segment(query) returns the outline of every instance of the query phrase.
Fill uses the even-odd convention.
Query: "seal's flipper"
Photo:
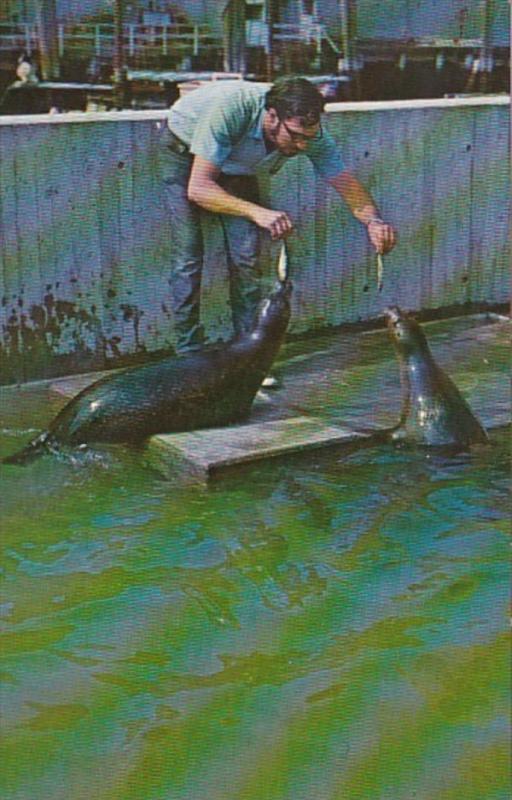
[[[2,459],[2,464],[23,466],[30,463],[40,456],[46,453],[52,452],[52,448],[49,444],[49,436],[45,431],[23,448],[13,454]]]

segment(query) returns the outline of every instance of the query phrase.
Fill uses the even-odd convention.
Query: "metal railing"
[[[201,50],[208,47],[223,47],[222,36],[214,32],[206,25],[191,25],[175,23],[167,25],[124,24],[124,50],[129,58],[141,53],[149,53],[165,56],[177,51],[184,51],[197,56]],[[112,54],[114,37],[114,25],[109,23],[94,24],[88,23],[60,23],[57,30],[59,54],[62,58],[67,52],[83,51],[99,57]],[[319,52],[323,41],[327,41],[336,51],[337,47],[327,34],[323,25],[317,23],[303,24],[292,24],[278,23],[273,25],[272,38],[276,41],[289,42],[293,41],[315,46]],[[38,49],[37,29],[35,23],[0,23],[0,51],[25,51],[29,54]],[[248,27],[248,45],[267,47],[269,35],[268,24],[260,23],[257,38],[252,28]]]
[[[160,26],[151,26],[139,24],[127,24],[123,26],[124,38],[124,46],[127,59],[141,54],[166,56],[176,52],[182,55],[197,55],[204,49],[222,46],[222,38],[205,25],[172,24]],[[114,25],[106,23],[98,24],[64,24],[60,23],[57,30],[59,55],[73,54],[78,55],[111,56],[114,45]],[[38,50],[38,39],[36,25],[30,23],[18,24],[0,23],[0,52],[25,51],[29,54]]]

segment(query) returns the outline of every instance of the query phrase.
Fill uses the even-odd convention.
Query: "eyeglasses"
[[[300,143],[305,143],[307,144],[321,140],[323,136],[323,130],[320,122],[319,129],[314,135],[310,136],[300,133],[294,131],[290,129],[283,119],[279,119],[280,123],[282,124],[286,131],[292,142],[299,144]]]

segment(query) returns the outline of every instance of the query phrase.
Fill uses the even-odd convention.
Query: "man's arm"
[[[358,180],[349,171],[343,171],[338,175],[327,180],[348,205],[354,217],[367,227],[369,239],[378,253],[385,254],[393,248],[396,242],[396,235],[392,227],[381,220],[378,210],[371,196]]]
[[[284,212],[267,209],[256,204],[237,197],[224,190],[217,182],[221,171],[217,166],[205,159],[195,155],[188,185],[188,199],[205,209],[215,213],[246,217],[260,227],[268,231],[273,239],[278,239],[291,232],[293,225],[288,215]]]

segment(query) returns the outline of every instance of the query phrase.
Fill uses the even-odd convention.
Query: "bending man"
[[[205,210],[219,215],[224,235],[229,270],[231,307],[234,331],[238,334],[249,327],[260,299],[259,234],[263,231],[278,240],[293,231],[293,223],[286,211],[267,209],[260,204],[255,171],[262,169],[275,173],[287,158],[303,153],[310,159],[315,169],[346,201],[355,217],[366,227],[371,243],[380,254],[394,247],[395,235],[392,227],[381,220],[374,201],[357,179],[345,169],[341,155],[333,137],[320,126],[325,99],[306,78],[279,79],[272,87],[243,81],[217,81],[193,91],[178,100],[171,108],[162,141],[166,203],[169,214],[172,244],[171,294],[177,337],[177,352],[184,352],[203,346],[203,334],[199,314],[200,283],[203,266],[203,242],[200,223],[201,213]]]

